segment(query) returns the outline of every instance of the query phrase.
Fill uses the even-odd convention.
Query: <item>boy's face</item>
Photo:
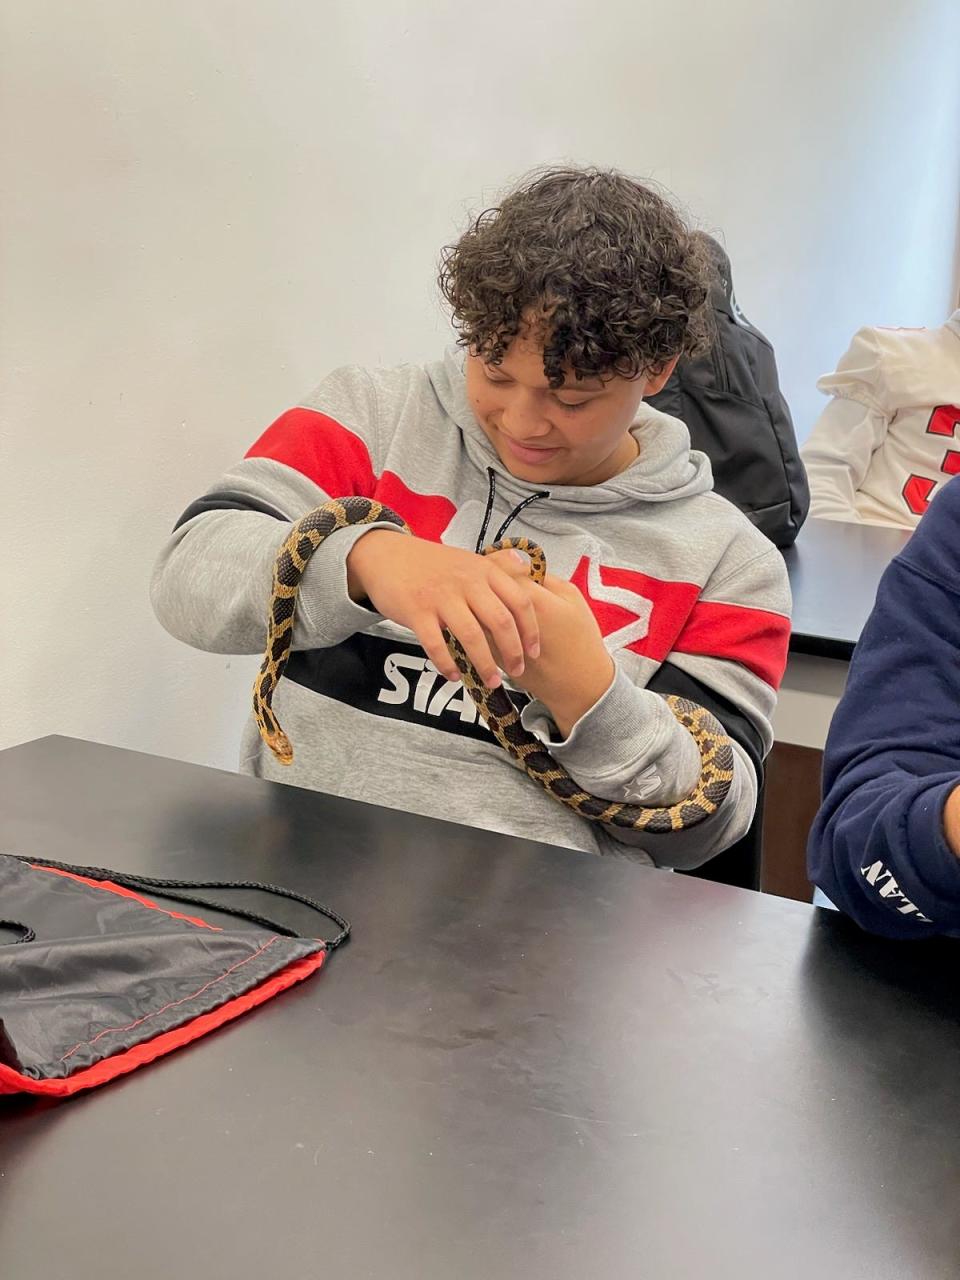
[[[466,359],[467,392],[474,414],[505,467],[520,480],[543,485],[593,485],[605,481],[625,469],[638,455],[638,447],[629,432],[642,398],[660,391],[675,367],[674,359],[657,375],[627,379],[615,376],[578,381],[571,371],[562,387],[552,391],[544,374],[542,344],[531,335],[520,332],[499,366],[490,365],[472,353]]]

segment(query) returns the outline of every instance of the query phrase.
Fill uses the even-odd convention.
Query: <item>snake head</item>
[[[284,731],[278,728],[275,732],[264,734],[264,740],[280,764],[289,765],[293,762],[294,755],[292,745]]]

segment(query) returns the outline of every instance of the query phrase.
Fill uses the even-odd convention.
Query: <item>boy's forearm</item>
[[[176,530],[167,541],[156,564],[149,592],[156,616],[168,632],[189,645],[209,652],[251,654],[261,650],[265,642],[273,560],[286,526],[271,517],[254,512],[209,511]]]
[[[658,695],[634,687],[628,677],[611,663],[613,678],[585,712],[573,720],[558,720],[554,708],[539,698],[523,710],[523,724],[548,745],[550,751],[583,788],[606,799],[656,805],[675,802],[690,792],[699,774],[700,756],[695,742]]]
[[[248,654],[260,652],[265,644],[274,560],[292,525],[257,512],[226,510],[207,512],[173,533],[156,564],[150,594],[157,618],[172,635],[190,645],[210,652]],[[312,557],[303,576],[295,619],[293,648],[328,648],[369,625],[375,616],[348,597],[346,561],[356,539],[368,530],[364,528],[342,530]]]

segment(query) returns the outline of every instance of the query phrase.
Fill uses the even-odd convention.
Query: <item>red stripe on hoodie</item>
[[[410,489],[400,477],[389,471],[376,478],[367,446],[359,437],[332,418],[315,410],[296,407],[281,415],[261,436],[247,452],[246,458],[268,458],[293,468],[311,480],[331,497],[362,496],[380,501],[403,517],[417,536],[437,542],[457,511],[455,505],[443,495],[422,494]]]

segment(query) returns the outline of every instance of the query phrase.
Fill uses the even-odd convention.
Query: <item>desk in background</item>
[[[353,938],[318,975],[228,1027],[108,1087],[64,1103],[0,1102],[0,1259],[10,1280],[166,1280],[170,1277],[363,1276],[381,1280],[549,1280],[601,1276],[616,1280],[860,1277],[883,1280],[955,1278],[960,1221],[960,1115],[955,1103],[960,1050],[955,944],[892,944],[869,939],[837,914],[604,858],[557,849],[257,780],[63,738],[47,738],[0,753],[0,849],[169,877],[245,878],[279,883],[329,902],[353,920]]]
[[[874,604],[877,588],[884,569],[910,538],[908,531],[839,521],[807,519],[793,547],[784,552],[793,595],[792,632],[788,664],[774,720],[775,744],[768,763],[765,806],[762,887],[768,892],[809,901],[811,890],[805,871],[805,838],[818,806],[823,749],[832,716],[844,688],[849,661]]]
[[[873,606],[879,581],[888,564],[905,546],[910,536],[909,531],[884,527],[811,518],[805,523],[795,545],[784,552],[793,595],[791,654],[836,659],[848,662]]]

